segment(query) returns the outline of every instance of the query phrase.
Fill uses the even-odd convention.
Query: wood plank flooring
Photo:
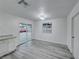
[[[24,44],[18,47],[16,51],[14,53],[2,58],[3,59],[74,59],[72,55],[66,45],[58,44],[44,41],[38,40],[33,40],[31,45],[30,45],[27,43]]]

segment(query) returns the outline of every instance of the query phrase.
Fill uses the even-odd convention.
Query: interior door
[[[74,39],[73,44],[74,48],[73,46],[73,52],[75,59],[79,59],[79,15],[78,15],[74,18],[73,23],[73,27],[74,25],[73,29],[74,33],[73,31],[74,35]]]

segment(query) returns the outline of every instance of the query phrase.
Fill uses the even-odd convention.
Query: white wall
[[[79,1],[68,16],[67,19],[67,44],[71,52],[72,52],[72,47],[71,43],[72,37],[72,18],[75,14],[79,12]],[[76,53],[75,57],[79,56],[77,55]],[[77,57],[76,59],[78,59]],[[79,51],[78,50],[78,52],[79,52]]]
[[[63,19],[56,19],[50,20],[40,21],[36,21],[34,24],[35,31],[33,32],[35,32],[34,36],[35,34],[34,39],[42,40],[46,41],[59,43],[62,44],[66,44],[67,40],[67,28],[66,24],[67,26],[66,22],[67,24],[67,19],[65,18],[61,18]],[[42,24],[46,22],[52,22],[52,33],[43,33],[42,28]]]
[[[18,39],[19,31],[18,32],[19,28],[19,23],[24,22],[22,23],[31,24],[33,25],[33,21],[31,20],[25,19],[18,17],[14,16],[1,12],[0,13],[0,35],[13,34],[17,36]]]

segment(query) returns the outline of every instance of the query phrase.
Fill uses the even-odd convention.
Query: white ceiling
[[[19,0],[0,0],[0,10],[13,15],[22,17],[35,20],[40,19],[37,17],[41,10],[42,7],[45,13],[46,14],[50,16],[50,18],[59,18],[66,17],[70,12],[78,1],[79,0],[25,0],[27,1],[29,5],[26,7],[25,7],[22,5],[16,4],[19,2],[17,1],[21,1]]]

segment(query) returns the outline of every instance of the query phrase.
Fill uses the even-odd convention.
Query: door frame
[[[72,54],[74,54],[74,37],[75,39],[74,32],[74,22],[75,18],[79,15],[79,12],[78,12],[72,17],[71,22],[72,20],[71,25],[71,44],[72,50]]]

